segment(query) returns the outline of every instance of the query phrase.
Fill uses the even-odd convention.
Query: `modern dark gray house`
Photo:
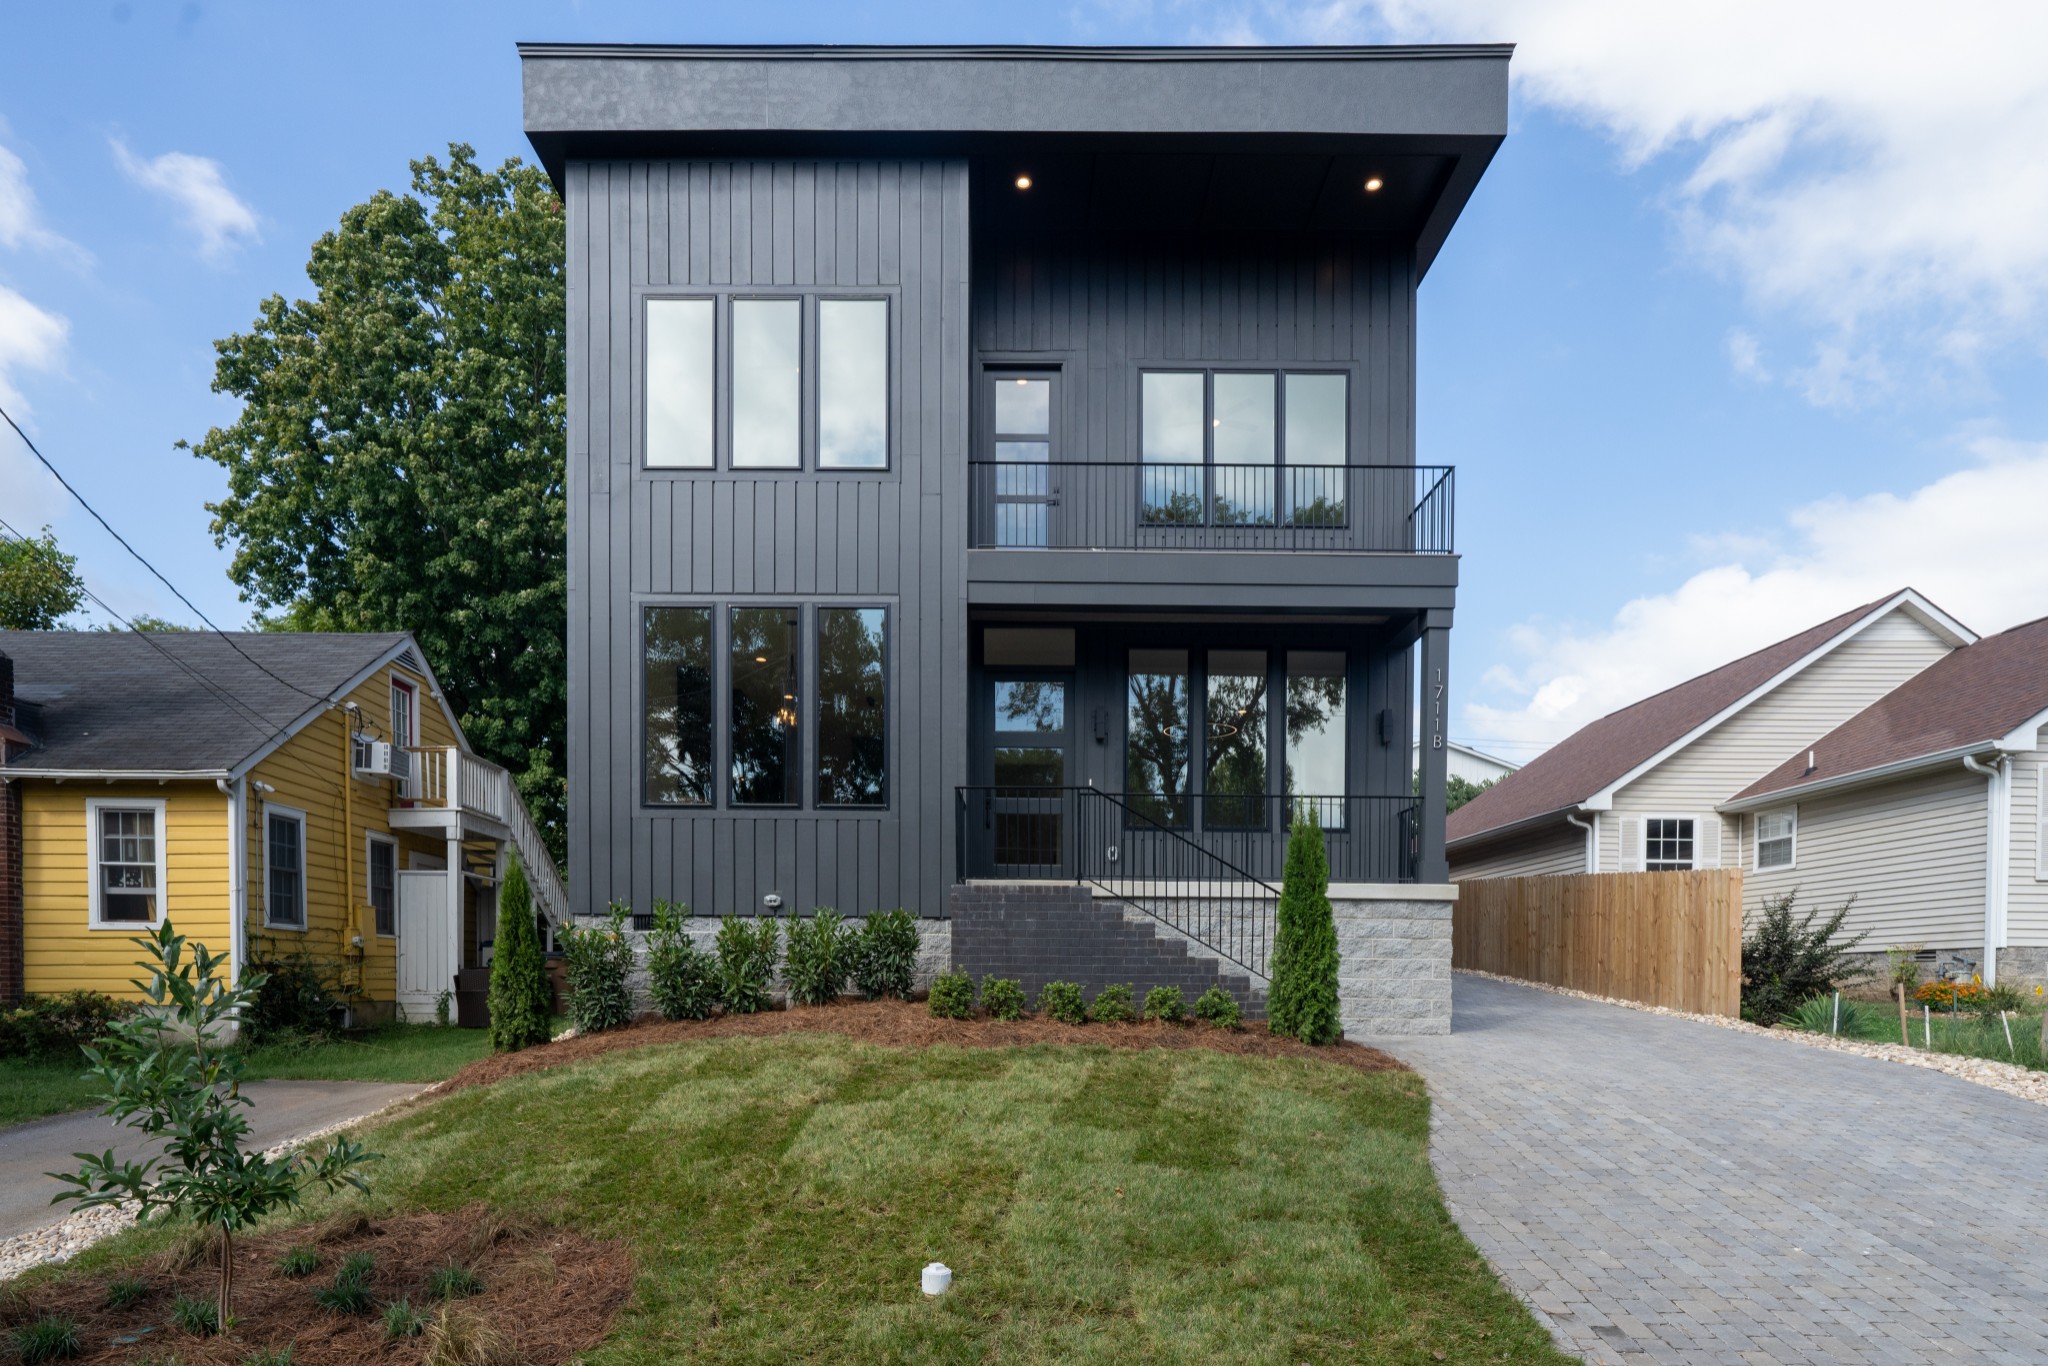
[[[1416,291],[1506,131],[1508,46],[1209,49],[585,46],[522,45],[526,132],[565,200],[568,226],[571,894],[578,915],[682,900],[700,915],[908,907],[929,920],[938,958],[1036,979],[1225,981],[1257,1005],[1289,822],[1312,810],[1325,831],[1336,896],[1363,918],[1357,938],[1423,943],[1424,968],[1387,958],[1376,981],[1443,980],[1356,1018],[1429,1029],[1449,1020],[1443,728],[1456,583],[1453,471],[1417,461]],[[1411,736],[1420,733],[1420,794],[1411,785]],[[1388,914],[1426,925],[1389,935]]]

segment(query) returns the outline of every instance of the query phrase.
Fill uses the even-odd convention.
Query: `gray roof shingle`
[[[234,644],[214,633],[48,632],[0,631],[0,653],[13,659],[16,697],[34,746],[7,765],[13,771],[206,772],[230,770],[393,648],[410,640],[405,633],[228,633]]]

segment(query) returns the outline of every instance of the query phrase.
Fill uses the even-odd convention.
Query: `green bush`
[[[968,1019],[972,1013],[975,993],[971,977],[963,971],[950,971],[938,975],[933,981],[929,996],[929,1010],[934,1016],[953,1019]]]
[[[401,1298],[387,1306],[382,1316],[383,1332],[387,1340],[398,1340],[420,1336],[428,1321],[428,1315],[412,1306],[407,1298]]]
[[[1328,895],[1328,863],[1323,834],[1313,803],[1301,803],[1293,813],[1280,901],[1277,912],[1268,1013],[1270,1030],[1316,1046],[1331,1043],[1340,1037],[1337,985],[1338,958],[1334,918]]]
[[[296,1245],[289,1249],[277,1259],[275,1266],[279,1273],[288,1278],[300,1278],[310,1274],[318,1268],[320,1260],[318,1252],[310,1246]]]
[[[778,958],[780,933],[777,920],[729,915],[723,918],[716,940],[717,970],[720,999],[728,1012],[739,1014],[757,1013],[768,1004],[768,987]]]
[[[2019,1011],[2025,999],[2019,987],[2005,983],[1991,986],[1984,986],[1976,997],[1967,1003],[1969,1007],[1985,1018],[1995,1020],[2001,1013]]]
[[[1024,1012],[1026,1000],[1020,984],[1016,979],[999,978],[990,975],[984,977],[981,987],[981,1000],[990,1020],[1017,1021]]]
[[[40,1058],[69,1061],[82,1048],[105,1037],[115,1022],[133,1013],[135,1006],[95,991],[72,991],[54,995],[29,997],[20,1007],[0,1011],[0,1057]]]
[[[1082,985],[1063,981],[1049,981],[1042,989],[1037,1002],[1037,1011],[1051,1020],[1077,1025],[1086,1023],[1089,1017],[1084,1002]]]
[[[809,920],[794,920],[788,925],[785,970],[791,1002],[812,1007],[836,1002],[849,975],[853,935],[843,927],[842,917],[832,908],[818,906]]]
[[[870,999],[889,997],[908,999],[912,988],[919,943],[917,919],[908,910],[898,908],[892,911],[869,914],[860,930],[853,963],[854,984]]]
[[[572,927],[562,936],[567,982],[570,993],[570,1014],[579,1033],[596,1033],[629,1025],[634,1013],[628,981],[634,958],[633,946],[626,928],[628,909],[615,901],[603,925]]]
[[[1193,1017],[1219,1029],[1236,1030],[1242,1026],[1242,1010],[1235,997],[1218,984],[1208,988],[1195,1002],[1192,1011]]]
[[[1790,1013],[1789,1020],[1802,1030],[1823,1034],[1834,1033],[1837,1017],[1835,996],[1831,993],[1810,998]],[[1869,1006],[1845,997],[1839,1002],[1839,1031],[1846,1036],[1853,1036],[1863,1027]]]
[[[1147,991],[1143,1005],[1143,1016],[1145,1020],[1173,1024],[1180,1024],[1186,1019],[1187,1009],[1182,989],[1176,986],[1156,986]]]
[[[481,1281],[471,1269],[458,1264],[451,1264],[437,1269],[429,1277],[429,1292],[435,1297],[444,1301],[471,1297],[482,1293],[484,1287]]]
[[[1090,1017],[1097,1021],[1109,1023],[1127,1023],[1136,1021],[1138,1017],[1134,999],[1134,991],[1131,984],[1108,984],[1099,991],[1090,1010]]]
[[[117,1277],[108,1283],[106,1301],[108,1307],[119,1310],[130,1307],[147,1297],[149,1290],[147,1282],[137,1277]]]
[[[697,948],[687,932],[688,906],[664,900],[654,902],[654,927],[648,941],[647,961],[651,995],[658,1011],[668,1020],[703,1019],[710,1015],[718,1000],[717,970],[712,956]]]
[[[171,1320],[184,1332],[197,1337],[211,1336],[219,1331],[220,1318],[214,1302],[179,1295],[174,1299],[171,1309]]]
[[[512,856],[499,896],[497,927],[487,995],[490,1042],[495,1051],[514,1051],[548,1042],[551,1034],[552,990],[545,970],[544,955],[534,922],[529,884],[519,857]]]
[[[258,957],[250,966],[264,977],[250,1008],[241,1018],[246,1038],[252,1045],[296,1039],[324,1039],[333,1036],[339,1029],[344,1007],[336,986],[318,963],[303,953]]]
[[[1846,958],[1867,936],[1862,932],[1838,943],[1836,938],[1853,905],[1854,896],[1830,914],[1817,908],[1795,920],[1796,890],[1768,900],[1741,943],[1741,1018],[1765,1026],[1777,1023],[1810,997],[1827,993],[1867,975],[1867,971]]]
[[[15,1352],[23,1363],[41,1363],[76,1357],[82,1350],[83,1342],[76,1320],[69,1315],[46,1313],[11,1331],[9,1335]]]
[[[374,1269],[374,1257],[366,1251],[349,1255],[337,1271],[332,1284],[314,1291],[315,1302],[321,1307],[335,1313],[354,1314],[366,1312],[371,1306],[369,1279]]]

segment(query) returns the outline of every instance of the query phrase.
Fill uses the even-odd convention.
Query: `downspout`
[[[1598,873],[1598,848],[1597,813],[1590,824],[1567,810],[1565,817],[1568,823],[1587,832],[1586,845],[1585,872],[1590,873]]]
[[[1966,769],[1989,779],[1986,792],[1986,876],[1982,975],[1985,986],[1995,986],[1997,981],[1997,953],[2005,938],[2005,916],[2010,877],[2006,854],[2009,835],[2009,757],[1998,753],[1988,766],[1971,755],[1964,755],[1962,761]]]

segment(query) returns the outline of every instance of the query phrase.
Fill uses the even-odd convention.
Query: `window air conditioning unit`
[[[356,777],[408,779],[411,774],[412,756],[410,752],[385,741],[360,739],[354,742],[353,766]]]

